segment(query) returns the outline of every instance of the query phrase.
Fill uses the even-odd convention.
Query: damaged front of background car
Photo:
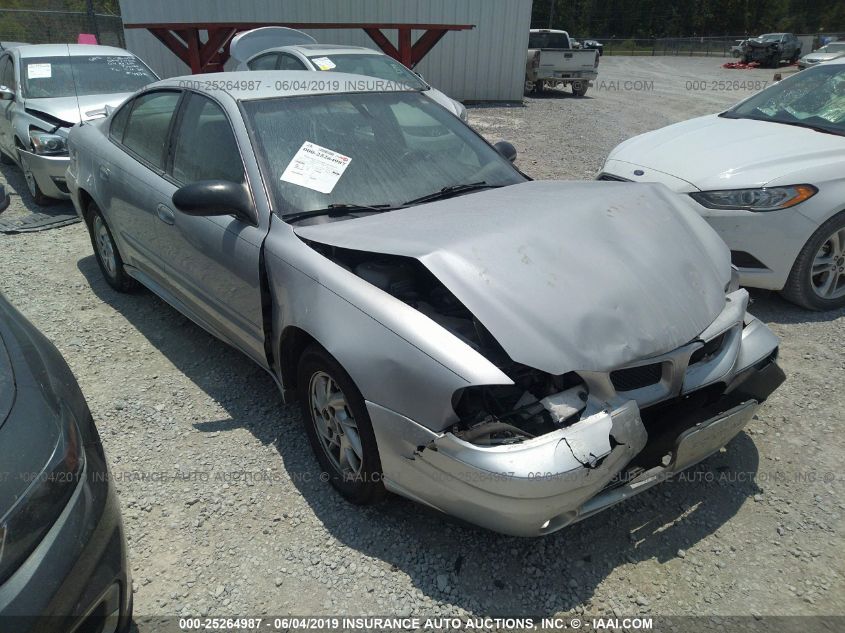
[[[496,531],[527,536],[547,534],[618,502],[707,457],[735,436],[784,376],[776,364],[777,338],[747,311],[748,294],[738,288],[724,245],[693,210],[681,207],[663,186],[610,190],[601,183],[534,183],[521,184],[360,219],[294,227],[298,239],[325,258],[315,269],[311,258],[292,264],[346,301],[322,300],[328,319],[356,334],[350,341],[321,332],[317,337],[347,369],[363,395],[378,447],[385,488]],[[288,323],[323,321],[292,308]],[[411,357],[396,336],[423,353]],[[395,372],[373,375],[372,367],[394,366]]]

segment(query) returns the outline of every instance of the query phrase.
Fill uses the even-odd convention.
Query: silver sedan
[[[389,490],[488,528],[516,535],[545,535],[620,501],[705,458],[735,436],[784,376],[775,361],[778,341],[766,326],[746,312],[748,294],[738,288],[727,248],[696,212],[661,185],[591,182],[532,182],[512,165],[516,150],[504,141],[493,146],[420,92],[401,88],[373,91],[367,77],[331,73],[257,71],[176,78],[150,85],[104,120],[82,124],[71,131],[68,181],[74,204],[90,229],[95,255],[107,282],[121,292],[143,284],[211,333],[242,351],[273,376],[287,400],[299,399],[315,456],[337,491],[354,503],[375,503]]]

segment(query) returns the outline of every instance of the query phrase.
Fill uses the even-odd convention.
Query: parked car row
[[[241,71],[157,80],[143,62],[117,49],[65,46],[43,52],[14,48],[0,55],[0,86],[7,122],[0,150],[28,173],[35,193],[69,196],[88,233],[104,279],[119,293],[145,286],[210,333],[244,353],[274,378],[286,401],[299,401],[314,456],[336,490],[354,504],[374,503],[390,491],[498,532],[529,536],[549,534],[626,499],[709,456],[732,439],[783,380],[776,336],[747,310],[750,297],[740,284],[774,289],[807,308],[822,309],[845,306],[845,224],[842,137],[845,133],[845,60],[827,62],[795,75],[721,113],[635,137],[612,151],[597,182],[534,182],[515,167],[516,149],[505,141],[491,145],[466,124],[465,110],[397,63],[375,51],[296,40],[268,47],[264,33],[232,43]],[[96,617],[104,632],[126,628],[131,612],[131,588],[119,515],[97,431],[75,381],[53,347],[0,298],[0,438],[0,464],[35,477],[0,481],[0,614],[63,613],[69,631]],[[568,63],[598,64],[598,50],[572,50],[566,32],[537,31],[537,81],[566,79]],[[90,583],[66,581],[94,567],[106,569]],[[315,71],[334,81],[307,81]]]

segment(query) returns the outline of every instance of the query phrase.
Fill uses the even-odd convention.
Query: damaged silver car
[[[64,180],[68,161],[67,142],[68,129],[80,121],[105,116],[106,106],[116,106],[132,93],[158,78],[140,59],[123,49],[107,46],[67,44],[45,44],[12,46],[0,53],[0,162],[18,165],[23,171],[28,190],[37,205],[48,205],[52,199],[66,199],[70,197]]]
[[[78,212],[88,225],[99,267],[112,287],[125,292],[140,282],[217,337],[243,351],[276,379],[287,400],[300,399],[313,452],[338,492],[355,503],[372,503],[391,491],[493,530],[527,536],[550,533],[643,490],[708,456],[733,438],[784,377],[776,362],[778,341],[769,329],[747,312],[748,294],[739,288],[726,246],[693,209],[661,185],[531,181],[512,165],[515,149],[504,141],[492,147],[469,127],[415,90],[376,90],[356,75],[256,71],[177,78],[160,82],[138,93],[108,118],[75,127],[70,136],[69,187]]]

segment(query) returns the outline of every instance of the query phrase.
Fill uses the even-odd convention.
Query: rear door
[[[141,272],[143,282],[156,290],[167,285],[166,266],[157,243],[159,221],[157,214],[158,192],[166,182],[164,178],[168,139],[182,93],[178,90],[154,90],[140,95],[123,106],[114,116],[110,125],[109,139],[116,147],[93,163],[93,170],[101,196],[100,202],[106,207],[102,210],[116,239],[125,263]]]
[[[207,96],[191,92],[183,105],[172,134],[171,151],[166,182],[155,192],[158,217],[156,239],[159,250],[169,269],[169,285],[192,318],[224,340],[245,352],[262,365],[266,365],[260,280],[260,257],[263,240],[267,232],[266,219],[262,219],[263,227],[256,226],[230,215],[207,217],[190,216],[175,210],[171,197],[179,187],[202,180],[224,180],[248,185],[243,160],[230,119],[221,105]]]

